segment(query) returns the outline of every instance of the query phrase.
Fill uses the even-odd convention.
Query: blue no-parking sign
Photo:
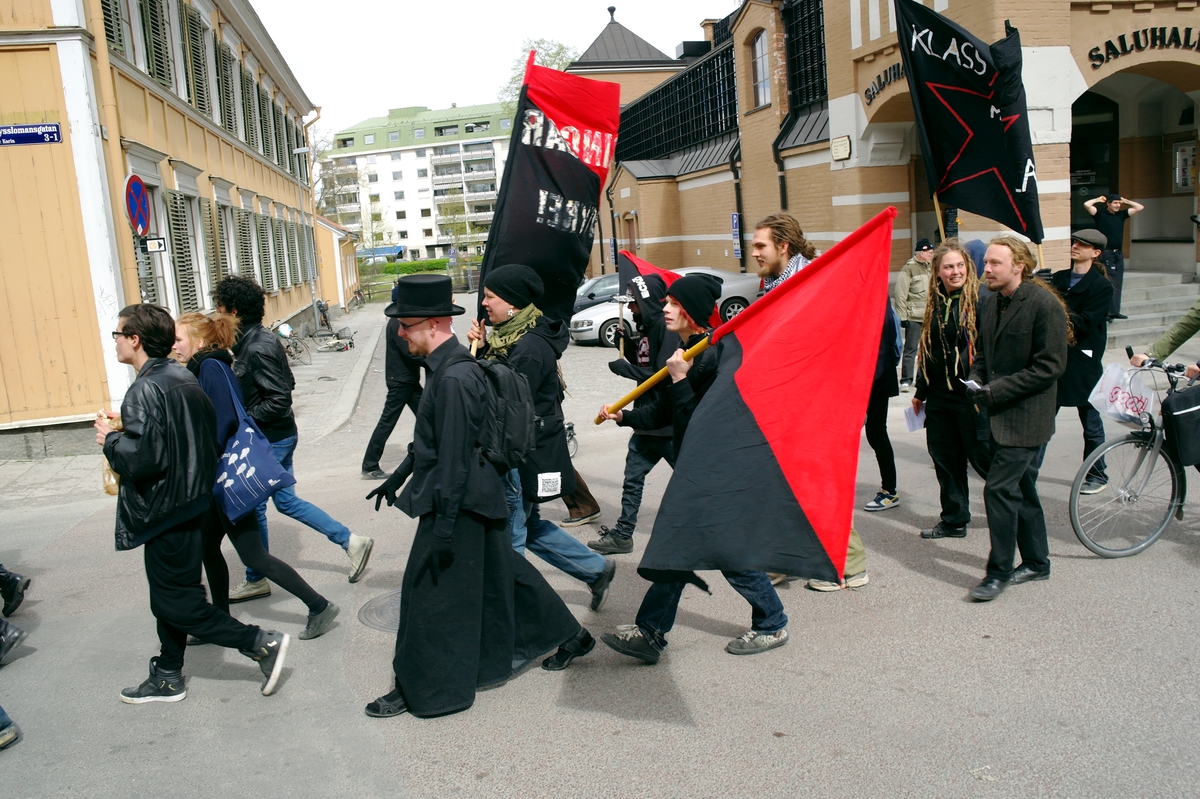
[[[149,195],[143,181],[136,175],[131,175],[127,180],[125,187],[125,203],[128,217],[135,233],[139,236],[145,236],[149,233],[151,220],[150,213]]]

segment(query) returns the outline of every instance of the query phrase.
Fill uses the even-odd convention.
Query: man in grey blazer
[[[980,386],[970,392],[975,403],[988,413],[994,457],[983,491],[991,538],[991,550],[985,579],[969,593],[979,602],[994,599],[1010,585],[1049,578],[1050,567],[1045,519],[1036,487],[1038,449],[1053,436],[1056,407],[1056,383],[1066,370],[1068,343],[1068,317],[1059,297],[1043,283],[1032,278],[1036,262],[1026,243],[1012,235],[995,237],[985,253],[984,279],[993,293],[981,302],[978,329],[979,345],[969,379]],[[1020,567],[1013,571],[1014,549],[1021,553]]]

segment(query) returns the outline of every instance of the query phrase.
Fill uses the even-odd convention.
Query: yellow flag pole
[[[937,193],[935,191],[933,198],[939,231],[943,244],[946,240],[946,235],[943,217]]]
[[[616,413],[640,397],[664,379],[668,374],[668,369],[664,367],[608,408],[610,413]],[[710,338],[706,337],[682,354],[684,360],[691,361],[710,346]],[[605,421],[605,417],[597,416],[594,421],[597,426]]]
[[[1038,258],[1038,263],[1037,268],[1040,269],[1046,267],[1042,244],[1038,242],[1037,246]]]

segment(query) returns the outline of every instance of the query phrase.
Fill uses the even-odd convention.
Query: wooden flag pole
[[[619,311],[619,315],[617,331],[619,348],[619,355],[623,360],[625,356],[624,347],[624,342],[625,338],[624,334],[625,330],[624,324],[625,318],[624,316],[626,305],[624,301],[618,302]]]
[[[668,369],[664,367],[608,408],[610,413],[616,413],[640,397],[664,379],[668,374]],[[684,360],[691,361],[710,346],[710,338],[707,336],[698,343],[683,353]],[[599,425],[606,421],[604,417],[599,416],[594,419],[594,424]]]
[[[935,212],[937,219],[938,226],[941,237],[941,243],[946,242],[946,235],[943,217],[937,193],[933,193],[933,199],[935,206]]]
[[[1037,268],[1040,269],[1045,267],[1045,261],[1042,244],[1038,242],[1037,246],[1038,260]]]

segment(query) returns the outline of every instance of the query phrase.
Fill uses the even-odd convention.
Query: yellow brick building
[[[705,42],[682,44],[679,53],[701,54],[652,89],[624,102],[616,162],[601,205],[600,229],[592,259],[592,272],[612,271],[614,249],[631,248],[660,267],[712,266],[738,271],[755,268],[744,245],[739,259],[733,222],[736,215],[744,244],[755,221],[783,207],[795,214],[818,249],[826,249],[889,204],[898,207],[891,264],[897,270],[909,256],[916,238],[933,238],[938,225],[927,189],[907,84],[901,70],[894,8],[887,0],[746,0],[728,18],[700,22]],[[1176,272],[1190,282],[1200,266],[1192,215],[1196,213],[1196,100],[1200,98],[1200,15],[1193,0],[1162,2],[1071,2],[1067,0],[925,0],[927,4],[990,43],[1003,37],[1006,18],[1021,31],[1026,87],[1044,227],[1046,265],[1056,269],[1067,266],[1070,229],[1092,225],[1082,203],[1112,190],[1144,203],[1147,211],[1129,220],[1123,247],[1130,271]],[[997,223],[968,213],[953,215],[961,236],[986,240],[1004,229]]]
[[[228,273],[254,276],[268,292],[266,324],[278,319],[310,320],[317,261],[307,154],[303,119],[315,109],[246,0],[0,0],[0,316],[0,430],[27,429],[87,421],[99,407],[117,407],[134,376],[130,367],[118,363],[111,335],[120,307],[141,301],[160,303],[175,312],[212,309],[211,286]],[[163,239],[164,252],[146,252],[132,229],[125,208],[125,184],[135,174],[147,187],[151,213],[147,240]]]

